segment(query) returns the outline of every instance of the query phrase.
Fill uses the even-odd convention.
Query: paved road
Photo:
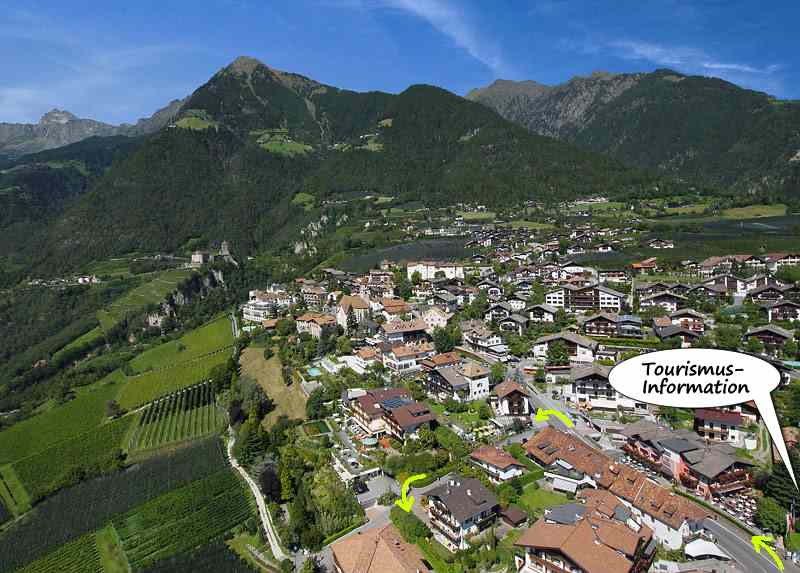
[[[229,427],[229,431],[230,439],[228,440],[227,451],[228,457],[232,467],[238,471],[250,488],[256,500],[257,505],[262,524],[267,536],[273,556],[279,561],[292,557],[283,551],[279,540],[273,526],[271,516],[266,506],[265,500],[258,486],[243,467],[239,464],[233,455],[233,450],[235,442],[235,433],[233,428]]]
[[[777,569],[772,559],[762,550],[762,554],[757,554],[753,549],[750,538],[746,533],[731,525],[727,524],[721,521],[706,520],[706,528],[714,534],[717,545],[741,565],[743,570],[749,573],[774,573]],[[800,572],[799,568],[782,555],[786,573],[795,573]]]

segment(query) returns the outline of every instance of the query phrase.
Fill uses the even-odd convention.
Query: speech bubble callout
[[[690,348],[659,351],[635,356],[616,365],[610,372],[609,383],[621,394],[633,400],[657,405],[684,408],[708,408],[728,406],[754,401],[769,433],[796,488],[800,489],[789,456],[770,393],[780,384],[781,374],[771,363],[754,356],[725,350]]]

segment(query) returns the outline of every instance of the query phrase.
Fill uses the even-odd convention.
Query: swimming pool
[[[311,377],[319,377],[322,373],[322,372],[319,368],[315,367],[311,366],[313,367],[308,367],[307,371]]]

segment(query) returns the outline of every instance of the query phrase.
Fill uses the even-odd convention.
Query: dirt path
[[[251,377],[256,380],[277,407],[265,417],[263,423],[265,427],[271,426],[281,414],[296,419],[305,419],[306,409],[306,398],[297,382],[288,387],[283,381],[280,359],[276,355],[266,361],[263,356],[263,349],[248,347],[242,353],[240,359],[242,374]]]

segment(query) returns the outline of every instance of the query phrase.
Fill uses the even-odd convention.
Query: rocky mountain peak
[[[236,74],[251,75],[254,71],[260,67],[268,67],[257,59],[249,56],[239,56],[230,64],[225,69],[225,70]]]
[[[40,125],[61,125],[78,120],[78,117],[67,111],[54,108],[42,116],[39,122]]]

